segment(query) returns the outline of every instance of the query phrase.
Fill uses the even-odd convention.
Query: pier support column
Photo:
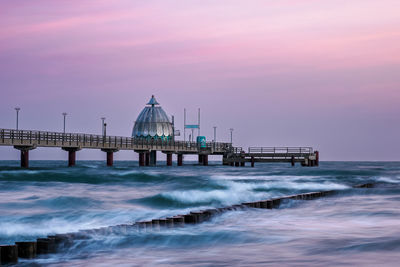
[[[199,164],[202,164],[204,159],[204,155],[199,154],[198,156],[198,160]]]
[[[182,166],[183,164],[183,154],[177,154],[177,164],[178,166]]]
[[[208,155],[202,155],[202,159],[203,163],[204,166],[208,166]]]
[[[68,152],[68,167],[71,167],[76,165],[76,152],[80,150],[80,148],[76,147],[63,147],[62,149]]]
[[[29,150],[31,150],[35,148],[35,146],[14,146],[14,148],[20,150],[20,163],[22,168],[29,168]]]
[[[113,166],[113,152],[109,151],[108,153],[107,151],[107,166]]]
[[[167,152],[166,157],[167,166],[172,166],[172,153],[168,153]]]
[[[107,166],[113,166],[113,154],[114,152],[118,152],[118,149],[102,149],[103,152],[106,152],[107,156],[106,158],[106,162]]]
[[[245,167],[245,162],[243,158],[243,161],[240,162],[240,166],[243,167]]]
[[[254,157],[251,157],[251,167],[254,167],[255,166],[255,162]]]
[[[157,156],[157,151],[154,150],[150,152],[150,166],[156,166]]]
[[[240,165],[239,161],[236,161],[235,163],[235,167],[239,167]]]
[[[230,162],[230,166],[233,166],[231,167],[235,166],[235,162],[231,161],[233,162]]]
[[[291,158],[291,166],[295,166],[295,158],[293,155]]]
[[[222,164],[225,165],[229,165],[228,161],[227,160],[227,156],[225,155],[223,155]]]
[[[24,168],[29,168],[29,150],[22,150],[20,151],[21,157],[21,167]]]
[[[139,152],[139,166],[145,166],[145,153],[143,152]]]
[[[145,166],[150,166],[150,152],[146,152],[145,155]]]
[[[77,165],[76,164],[76,151],[74,150],[70,151],[68,151],[68,165],[69,167]]]
[[[316,158],[315,162],[315,166],[319,166],[319,151],[315,151]]]

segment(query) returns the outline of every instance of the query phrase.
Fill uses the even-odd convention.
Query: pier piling
[[[21,155],[21,167],[24,168],[29,168],[29,150],[22,150],[20,151]]]
[[[166,156],[167,166],[172,166],[172,153],[167,153]]]
[[[113,152],[109,151],[107,153],[107,166],[113,166]]]
[[[143,152],[139,152],[139,166],[145,166],[145,153]]]
[[[145,166],[150,166],[150,152],[146,152],[145,155]]]
[[[26,145],[28,146],[22,145],[18,146],[14,146],[15,149],[20,150],[20,164],[22,168],[29,168],[29,150],[31,150],[35,148],[35,146],[31,145]]]
[[[69,167],[74,166],[75,166],[76,162],[76,151],[74,150],[72,151],[68,151],[69,155],[68,153],[68,165]]]
[[[71,167],[76,165],[76,152],[80,150],[80,148],[78,147],[62,147],[63,150],[68,152],[68,167]]]
[[[114,157],[113,156],[114,152],[118,152],[118,149],[100,149],[104,152],[106,152],[106,165],[111,167],[112,165],[113,167],[113,161]]]
[[[177,154],[177,164],[178,166],[182,166],[183,164],[183,154]]]
[[[152,150],[150,153],[150,166],[156,166],[157,156],[157,152],[156,150]]]
[[[202,155],[203,164],[204,166],[208,166],[208,155]]]

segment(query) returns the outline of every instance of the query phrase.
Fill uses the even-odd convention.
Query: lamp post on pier
[[[230,131],[230,142],[232,145],[233,141],[233,130],[235,129],[231,128],[229,129]]]
[[[19,128],[19,114],[20,108],[19,107],[15,107],[16,113],[16,130],[20,129]]]
[[[66,119],[67,113],[65,112],[62,113],[63,117],[63,133],[65,136],[66,128]]]
[[[105,123],[105,119],[107,118],[103,117],[101,118],[102,122],[102,133],[103,137],[104,135],[105,125],[104,127]]]

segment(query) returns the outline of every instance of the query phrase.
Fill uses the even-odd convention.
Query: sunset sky
[[[177,129],[183,129],[183,109],[187,107],[189,122],[195,122],[197,108],[202,108],[202,133],[212,140],[213,126],[218,126],[217,140],[229,141],[229,128],[234,128],[234,144],[246,148],[250,146],[312,146],[320,150],[322,160],[400,160],[400,0],[394,0],[254,0],[250,1],[228,0],[147,1],[117,0],[70,1],[64,0],[15,0],[0,2],[0,128],[15,128],[15,107],[20,106],[20,129],[62,131],[62,112],[67,112],[67,132],[101,133],[101,116],[107,117],[108,134],[129,136],[136,118],[153,93],[168,114],[175,115]],[[67,151],[40,148],[30,152],[31,159],[67,159]],[[77,153],[77,159],[102,159],[106,156],[100,151],[84,150]],[[18,159],[19,152],[9,147],[0,147],[0,159]],[[118,152],[114,159],[137,159],[133,152]]]

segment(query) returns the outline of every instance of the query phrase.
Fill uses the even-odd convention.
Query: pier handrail
[[[151,146],[157,146],[161,149],[167,147],[184,148],[194,150],[198,149],[198,142],[180,141],[174,140],[150,139],[130,137],[102,135],[92,134],[54,132],[30,130],[0,129],[0,144],[5,143],[5,140],[12,140],[12,144],[15,140],[19,140],[18,145],[23,144],[28,145],[35,144],[52,143],[60,142],[66,146],[71,146],[75,144],[78,146],[82,143],[86,144],[95,145],[98,147],[112,147],[119,148],[123,147],[125,148],[141,146],[144,148]],[[231,145],[230,143],[212,142],[207,142],[205,147],[210,148],[212,147],[215,150],[227,150]]]
[[[313,148],[311,147],[249,147],[248,149],[248,153],[250,154],[254,153],[261,154],[312,154],[313,152]]]

